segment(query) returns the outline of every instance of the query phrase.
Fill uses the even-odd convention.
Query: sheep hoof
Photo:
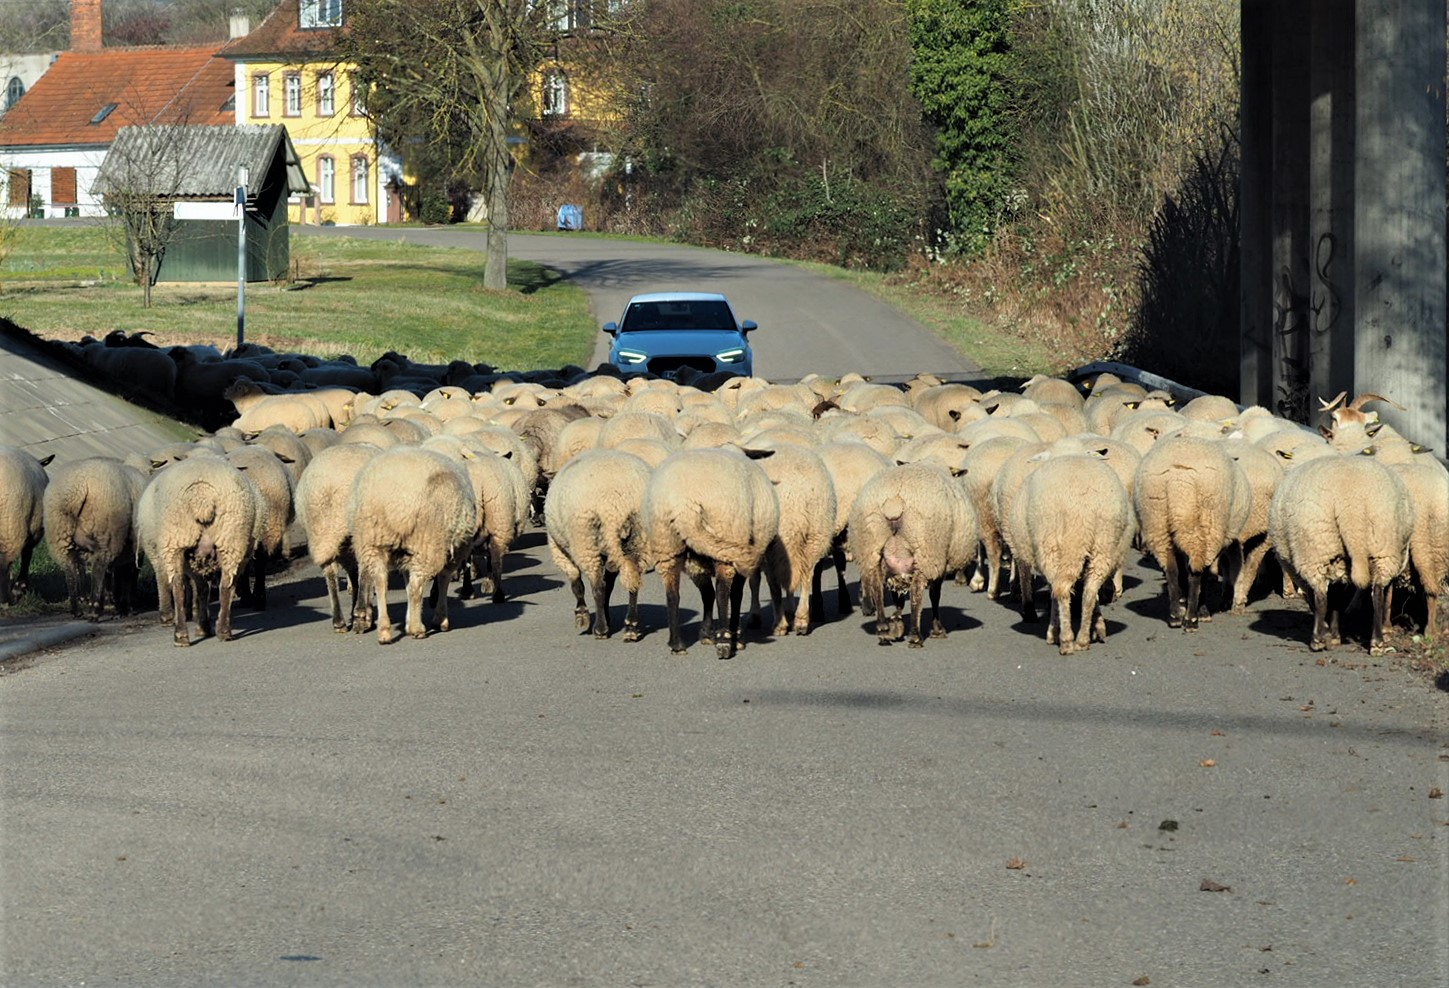
[[[578,608],[575,612],[575,616],[576,628],[581,630],[589,627],[590,621],[590,614],[587,608]]]
[[[344,634],[348,633],[351,629],[347,624],[340,622],[333,622],[333,630],[335,633]]]
[[[800,636],[808,636],[811,630],[810,625],[806,624],[804,625],[796,625],[792,630],[795,635]]]
[[[671,654],[678,655],[685,655],[688,651],[687,647],[677,646],[671,646]]]
[[[610,633],[608,629],[595,629],[592,633],[592,637],[597,640],[606,640],[610,637]]]
[[[935,639],[943,639],[949,636],[947,632],[943,627],[933,627],[928,636]]]
[[[233,632],[229,629],[224,630],[218,630],[215,635],[215,639],[219,641],[229,641],[233,640]]]
[[[186,635],[178,635],[174,637],[173,644],[177,647],[189,647],[192,643]]]
[[[635,628],[626,628],[621,635],[621,639],[625,642],[636,642],[642,639],[642,634],[640,630]]]
[[[775,637],[782,637],[790,635],[790,627],[787,622],[781,621],[774,626],[771,634]]]
[[[1316,652],[1323,651],[1330,647],[1327,639],[1319,638],[1312,638],[1309,643],[1310,651]]]
[[[914,634],[908,639],[907,643],[909,648],[924,648],[924,643],[920,637]]]
[[[884,635],[878,636],[878,645],[882,647],[887,647],[892,645],[894,641],[893,638]]]

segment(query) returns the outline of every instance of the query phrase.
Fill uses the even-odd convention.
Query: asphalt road
[[[883,380],[903,380],[923,370],[967,381],[980,374],[978,367],[897,310],[846,283],[791,265],[749,255],[682,246],[587,237],[517,234],[509,235],[509,256],[541,262],[560,271],[589,294],[598,323],[619,319],[630,296],[644,291],[699,290],[724,292],[741,319],[754,319],[761,328],[751,335],[756,374],[774,380],[794,380],[813,372],[834,377],[852,371]],[[313,228],[293,228],[308,235],[344,235],[404,240],[422,244],[486,250],[486,235],[475,228]],[[601,331],[592,366],[607,359],[608,339]]]
[[[321,579],[303,563],[275,588],[270,611],[237,613],[238,640],[177,649],[154,619],[103,623],[94,636],[0,673],[0,985],[536,986],[540,985],[1445,986],[1449,970],[1449,696],[1396,662],[1349,644],[1323,656],[1306,650],[1310,620],[1301,602],[1264,598],[1247,617],[1219,616],[1194,635],[1166,628],[1157,572],[1135,564],[1125,598],[1108,609],[1109,642],[1064,659],[1006,605],[949,585],[944,596],[950,638],[881,649],[857,613],[841,618],[830,603],[815,634],[767,641],[756,632],[736,660],[719,662],[707,646],[670,656],[658,579],[646,578],[643,642],[597,641],[574,630],[571,600],[534,530],[508,558],[509,601],[455,605],[453,631],[390,645],[329,630]]]

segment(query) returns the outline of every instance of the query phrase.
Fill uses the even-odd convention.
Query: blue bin
[[[582,230],[583,216],[581,207],[573,204],[565,204],[559,207],[557,215],[557,230]]]

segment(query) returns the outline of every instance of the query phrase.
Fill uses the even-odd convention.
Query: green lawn
[[[293,237],[291,282],[247,285],[245,339],[278,349],[328,356],[348,352],[364,363],[391,349],[427,363],[461,359],[516,370],[587,364],[598,332],[585,294],[536,263],[512,260],[507,291],[483,289],[484,254],[475,251],[338,237]],[[15,230],[12,249],[0,268],[0,315],[45,338],[71,340],[116,330],[149,330],[160,345],[209,342],[225,348],[236,340],[237,304],[235,284],[158,284],[150,308],[143,307],[141,289],[127,281],[123,258],[101,225],[21,227]]]

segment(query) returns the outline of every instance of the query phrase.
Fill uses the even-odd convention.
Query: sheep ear
[[[1383,423],[1376,423],[1372,425],[1365,430],[1369,437],[1373,439],[1383,427]]]
[[[1318,430],[1322,437],[1327,440],[1331,440],[1334,434],[1332,430],[1322,426],[1320,426]]]
[[[511,449],[506,452],[499,455],[504,459],[511,459],[515,451]]]
[[[743,451],[748,458],[755,460],[771,457],[775,454],[775,450],[769,449],[743,449]]]
[[[1140,401],[1132,400],[1122,402],[1124,407],[1135,410],[1141,405]]]
[[[274,455],[283,463],[294,463],[296,462],[295,458],[283,452],[278,452],[274,451]]]
[[[48,466],[55,458],[56,454],[53,453],[38,460],[42,467]]]
[[[1280,450],[1275,450],[1276,454],[1282,459],[1287,460],[1293,460],[1293,454],[1291,450]]]
[[[1377,447],[1372,445],[1359,449],[1359,455],[1370,456],[1376,455],[1377,451]]]
[[[950,468],[950,473],[953,478],[958,478],[967,474],[969,470],[966,468]]]
[[[950,409],[947,413],[948,417],[954,421],[959,421],[962,412],[958,409]]]

